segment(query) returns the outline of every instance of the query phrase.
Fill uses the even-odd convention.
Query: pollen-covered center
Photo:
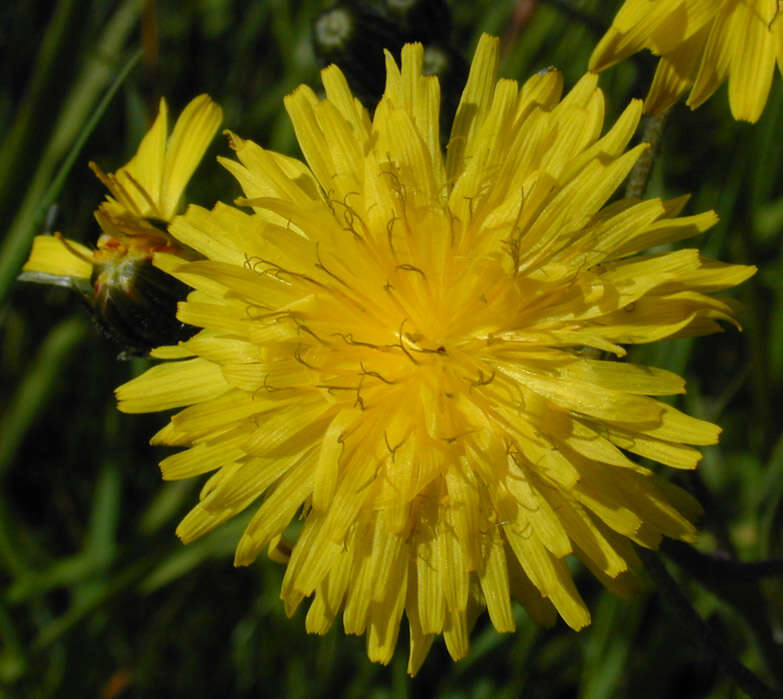
[[[351,401],[364,410],[388,401],[405,400],[412,409],[426,391],[449,396],[485,382],[493,370],[482,358],[482,349],[492,343],[492,334],[502,327],[502,317],[494,311],[493,297],[507,297],[513,284],[501,268],[500,260],[478,258],[460,252],[461,228],[444,207],[432,206],[418,212],[408,205],[403,214],[374,224],[352,210],[348,220],[333,206],[329,232],[338,240],[316,242],[311,274],[296,278],[307,290],[299,302],[292,305],[292,317],[298,325],[299,343],[295,349],[296,360],[320,372],[319,385],[333,398]]]

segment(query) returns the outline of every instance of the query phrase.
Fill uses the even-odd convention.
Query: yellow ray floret
[[[69,280],[90,280],[95,268],[107,263],[116,264],[126,259],[150,257],[154,250],[173,250],[173,242],[163,230],[177,212],[184,189],[214,136],[222,118],[222,109],[208,95],[199,95],[185,107],[168,139],[168,106],[162,98],[157,116],[132,159],[114,173],[105,174],[94,162],[89,165],[111,193],[94,213],[102,231],[95,250],[61,236],[35,236],[29,258],[23,268],[23,279],[68,285]]]
[[[23,268],[23,273],[38,273],[55,277],[82,279],[88,280],[92,273],[92,250],[75,241],[64,239],[58,235],[39,235],[34,238],[33,245],[30,255]]]
[[[484,35],[478,47],[444,158],[438,135],[438,81],[422,75],[422,46],[406,45],[399,68],[389,56],[386,92],[370,120],[336,67],[324,70],[325,100],[303,86],[285,99],[307,165],[289,160],[231,134],[238,160],[224,163],[243,187],[245,211],[219,203],[212,211],[192,206],[169,229],[183,243],[210,259],[193,263],[159,254],[157,264],[193,288],[178,317],[205,329],[179,346],[159,350],[158,356],[180,358],[117,388],[120,410],[135,411],[185,406],[153,440],[189,448],[161,463],[164,478],[184,478],[212,471],[198,503],[177,530],[189,542],[253,503],[259,503],[236,549],[236,564],[247,565],[266,549],[278,561],[291,549],[281,593],[289,614],[311,597],[306,629],[323,634],[341,612],[346,632],[367,635],[368,655],[381,663],[390,661],[404,615],[412,638],[408,671],[415,673],[439,634],[455,659],[467,654],[470,626],[485,608],[498,631],[513,631],[512,599],[521,603],[538,623],[553,623],[556,613],[576,630],[591,618],[570,575],[567,557],[576,556],[618,595],[633,593],[638,562],[632,544],[655,548],[663,535],[691,541],[700,506],[687,494],[633,461],[634,453],[677,468],[695,468],[700,456],[694,445],[715,444],[720,429],[656,399],[686,390],[682,378],[659,369],[591,358],[589,347],[624,356],[623,344],[712,332],[734,317],[731,303],[708,295],[749,278],[755,269],[706,261],[694,250],[642,255],[646,248],[701,233],[717,220],[712,212],[677,218],[687,199],[607,202],[643,149],[625,150],[642,114],[635,101],[603,137],[604,100],[595,75],[587,75],[564,97],[559,73],[539,74],[524,85],[497,79],[498,41]],[[285,544],[286,527],[297,514],[304,521],[295,540]]]
[[[89,164],[113,196],[107,196],[108,209],[115,215],[130,214],[140,218],[150,218],[165,222],[170,221],[177,212],[181,197],[187,184],[209,145],[222,119],[222,109],[207,95],[199,95],[188,104],[178,118],[170,137],[168,133],[168,108],[165,100],[161,99],[158,114],[150,129],[143,138],[135,155],[129,162],[114,173],[105,174],[94,162]]]
[[[590,70],[599,71],[645,48],[661,57],[645,105],[647,112],[658,113],[668,108],[685,92],[691,90],[686,103],[693,109],[701,105],[728,79],[730,109],[736,119],[754,122],[758,120],[767,101],[776,63],[783,74],[783,14],[778,0],[625,0],[611,26],[594,51],[590,61]]]

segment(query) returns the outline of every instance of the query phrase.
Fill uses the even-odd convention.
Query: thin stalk
[[[756,583],[760,578],[775,576],[783,576],[783,559],[772,559],[754,562],[743,562],[718,557],[700,552],[691,546],[676,541],[666,540],[661,547],[661,551],[693,574],[698,571],[698,577],[706,580],[717,579],[725,582]]]
[[[83,147],[119,88],[124,82],[128,75],[138,62],[142,54],[141,50],[136,50],[126,62],[88,120],[64,161],[55,178],[47,189],[41,200],[34,217],[36,222],[40,221],[44,214],[57,199],[67,177]]]
[[[26,434],[36,417],[41,414],[41,409],[46,403],[55,378],[61,371],[63,366],[84,336],[89,324],[80,316],[74,316],[61,322],[50,332],[14,395],[0,421],[0,431],[3,435],[0,445],[0,479],[4,475],[12,462]]]
[[[783,684],[783,654],[770,626],[770,616],[765,598],[758,582],[763,577],[783,576],[783,560],[777,559],[747,563],[728,558],[720,558],[699,552],[691,546],[677,541],[663,541],[661,552],[675,562],[692,577],[731,607],[741,616],[753,634],[764,661],[778,683]]]
[[[670,612],[675,623],[684,628],[694,641],[715,658],[719,667],[728,674],[740,689],[753,699],[780,699],[783,694],[769,687],[745,666],[737,660],[728,648],[724,639],[701,618],[666,568],[657,553],[640,547],[637,550],[650,576],[656,585],[665,603],[664,607]]]
[[[630,173],[625,192],[625,198],[641,199],[647,188],[655,159],[659,151],[667,112],[661,114],[648,116],[646,120],[641,142],[649,144],[648,148],[638,159]]]
[[[4,302],[29,249],[31,240],[48,207],[56,198],[67,174],[92,129],[84,126],[92,111],[93,118],[89,122],[93,128],[108,103],[107,97],[111,98],[138,59],[138,54],[134,54],[119,74],[109,65],[96,59],[86,69],[75,86],[58,119],[58,127],[50,139],[15,216],[0,248],[0,305]],[[95,56],[118,56],[138,17],[139,9],[137,0],[126,0],[118,9],[107,26],[101,42],[95,49]],[[97,110],[93,108],[97,97],[114,76],[114,80]],[[61,165],[63,156],[70,150],[67,160]],[[53,176],[59,165],[61,172]]]
[[[63,48],[73,39],[72,29],[81,4],[75,0],[60,0],[56,5],[37,52],[36,63],[10,128],[0,143],[0,211],[6,212],[6,206],[17,190],[19,178],[27,175],[23,165],[25,160],[31,157],[30,152],[35,152],[35,145],[39,138],[37,131],[41,124],[41,117],[48,113],[54,84],[58,74],[58,64],[62,59]]]

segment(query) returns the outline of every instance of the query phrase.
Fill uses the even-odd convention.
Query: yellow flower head
[[[95,267],[102,268],[109,263],[118,264],[126,259],[149,258],[151,250],[168,248],[173,242],[164,229],[177,212],[182,194],[192,174],[202,158],[222,119],[222,109],[206,95],[200,95],[190,102],[177,120],[172,135],[168,137],[168,110],[165,100],[161,99],[158,115],[150,129],[145,135],[134,157],[115,173],[106,174],[92,161],[90,166],[112,194],[96,209],[95,216],[102,230],[95,252],[74,241],[65,241],[57,236],[36,236],[31,253],[22,272],[79,279],[90,279]]]
[[[89,165],[112,194],[94,212],[101,231],[94,250],[61,236],[37,236],[20,279],[77,288],[95,310],[95,317],[105,333],[136,352],[164,342],[173,342],[187,334],[174,316],[177,301],[186,288],[151,265],[154,252],[164,251],[192,260],[192,251],[182,248],[165,230],[177,211],[184,190],[221,122],[222,109],[206,95],[200,95],[190,102],[177,120],[172,135],[167,139],[167,104],[161,99],[158,115],[132,160],[115,173],[105,174],[94,162]]]
[[[323,70],[325,100],[303,85],[285,100],[307,165],[231,135],[239,161],[223,161],[243,187],[251,214],[221,203],[210,211],[193,206],[169,228],[174,236],[209,259],[190,263],[161,254],[155,262],[195,289],[180,307],[179,319],[205,329],[187,342],[156,351],[159,357],[183,359],[160,365],[117,389],[121,409],[130,413],[188,406],[152,439],[156,443],[191,447],[161,462],[164,479],[186,478],[213,471],[197,504],[176,530],[187,543],[262,499],[237,546],[235,564],[250,564],[266,547],[276,559],[290,552],[281,594],[289,614],[308,596],[307,630],[323,634],[341,612],[346,632],[367,635],[368,655],[388,663],[405,613],[411,636],[409,672],[416,673],[435,637],[442,634],[454,659],[466,655],[470,626],[484,608],[498,631],[514,630],[511,600],[518,600],[539,623],[553,623],[556,611],[575,630],[591,619],[570,575],[566,558],[574,553],[612,590],[629,593],[638,561],[631,542],[656,548],[662,535],[690,540],[699,507],[687,494],[629,459],[633,453],[678,468],[693,469],[701,456],[691,445],[715,444],[720,430],[649,396],[683,393],[683,380],[663,370],[592,358],[596,349],[624,356],[623,344],[708,333],[733,317],[730,303],[705,295],[746,280],[754,269],[704,260],[695,250],[639,255],[642,250],[699,233],[716,221],[713,212],[675,219],[686,200],[621,200],[603,208],[645,146],[624,152],[641,116],[641,102],[633,102],[603,138],[604,98],[590,73],[561,99],[562,77],[553,71],[536,75],[524,85],[497,79],[498,41],[484,35],[478,46],[444,158],[439,144],[439,82],[422,74],[422,45],[406,45],[399,68],[388,54],[386,91],[371,120],[335,65]]]
[[[779,0],[625,0],[606,35],[602,38],[591,57],[589,70],[600,71],[644,48],[661,57],[645,105],[646,112],[659,113],[670,107],[687,89],[691,89],[686,103],[693,109],[699,107],[728,79],[730,108],[735,119],[753,122],[758,120],[767,101],[776,62],[783,73],[783,15]]]
[[[93,161],[89,165],[111,193],[104,206],[115,215],[124,216],[131,214],[139,218],[169,222],[177,212],[182,194],[189,180],[209,145],[220,123],[222,116],[221,108],[206,95],[202,94],[190,101],[177,120],[172,133],[168,137],[168,110],[165,100],[161,98],[159,111],[154,123],[141,142],[135,156],[115,173],[105,174]]]

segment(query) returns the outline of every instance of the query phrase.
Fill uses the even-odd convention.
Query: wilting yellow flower
[[[591,55],[590,70],[599,71],[644,48],[661,57],[645,105],[647,112],[659,113],[668,108],[689,88],[690,93],[686,103],[693,109],[701,105],[728,79],[729,100],[732,113],[737,120],[758,121],[766,103],[774,73],[775,61],[783,74],[783,15],[779,0],[625,0],[608,31]]]
[[[168,112],[165,100],[161,99],[159,111],[156,120],[143,139],[135,156],[115,173],[106,174],[92,161],[89,165],[111,193],[103,207],[113,214],[122,217],[132,215],[138,218],[169,222],[177,212],[184,189],[207,149],[222,119],[222,110],[207,95],[203,94],[191,100],[177,120],[172,133],[168,138],[167,116]]]
[[[76,287],[84,292],[95,306],[99,320],[108,333],[124,343],[141,347],[175,341],[178,323],[167,317],[173,313],[174,306],[166,309],[146,327],[140,329],[142,315],[149,312],[148,306],[159,301],[166,307],[172,289],[150,288],[138,283],[140,277],[158,287],[155,277],[161,273],[150,266],[153,252],[165,251],[191,258],[191,254],[176,243],[164,229],[178,211],[184,189],[214,136],[222,117],[222,110],[205,94],[192,100],[182,112],[168,138],[168,110],[165,100],[161,99],[158,116],[142,140],[135,156],[115,173],[105,174],[93,161],[89,165],[111,193],[94,213],[102,231],[94,250],[60,236],[36,236],[29,258],[23,268],[22,280]],[[138,309],[126,302],[130,296],[136,296]]]
[[[311,595],[306,627],[323,634],[341,612],[346,633],[365,634],[371,659],[389,662],[404,612],[412,635],[408,672],[415,673],[439,633],[455,659],[467,654],[469,629],[484,607],[498,631],[514,630],[511,600],[519,600],[539,623],[553,623],[556,611],[575,630],[591,619],[569,573],[566,557],[574,553],[613,591],[629,593],[638,561],[631,542],[656,548],[662,535],[691,540],[699,507],[692,497],[628,458],[635,453],[677,468],[693,469],[701,456],[693,446],[716,443],[720,429],[648,396],[683,393],[683,379],[664,370],[593,358],[592,348],[624,356],[622,345],[713,332],[733,317],[730,303],[705,295],[745,280],[755,269],[705,260],[694,250],[638,255],[647,248],[698,234],[716,222],[713,212],[675,219],[687,199],[607,202],[645,146],[624,152],[641,116],[642,104],[634,101],[603,138],[604,97],[589,73],[561,100],[562,77],[554,71],[536,75],[521,88],[512,80],[496,80],[498,42],[481,38],[443,159],[439,143],[439,82],[422,74],[422,45],[405,46],[400,69],[387,54],[387,89],[371,121],[335,65],[323,70],[325,100],[303,85],[285,100],[307,165],[230,135],[239,161],[222,161],[243,187],[251,214],[221,203],[210,211],[193,205],[169,227],[174,236],[209,259],[190,263],[159,254],[156,263],[196,289],[179,308],[179,319],[205,329],[185,343],[157,350],[157,357],[183,360],[159,365],[117,390],[121,411],[139,412],[188,406],[152,439],[157,444],[191,446],[160,463],[165,480],[214,472],[176,533],[188,543],[263,498],[237,546],[235,564],[249,565],[265,547],[276,559],[291,550],[281,594],[288,614]]]
[[[184,189],[212,139],[222,119],[222,110],[206,95],[200,95],[190,102],[177,120],[173,132],[168,138],[168,109],[165,100],[161,98],[158,116],[142,140],[135,156],[115,173],[106,174],[92,161],[90,166],[112,194],[98,208],[95,215],[103,231],[95,252],[76,242],[52,236],[36,236],[30,256],[22,271],[69,277],[89,279],[94,267],[120,257],[149,256],[149,247],[164,247],[169,238],[162,229],[177,212]],[[155,246],[150,238],[160,239]]]

